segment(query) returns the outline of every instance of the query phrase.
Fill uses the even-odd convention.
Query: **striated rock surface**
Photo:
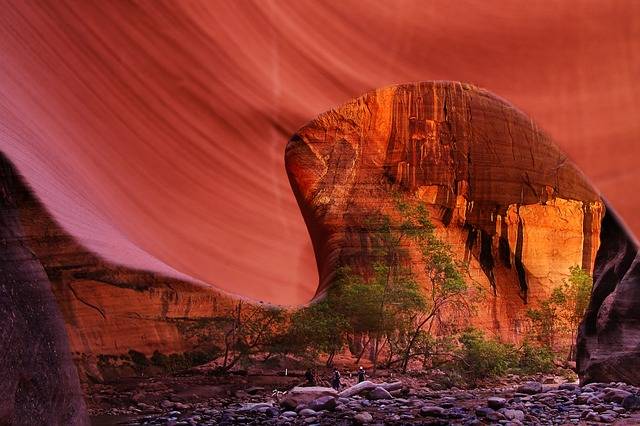
[[[640,235],[640,199],[627,194],[639,191],[640,87],[638,77],[640,66],[640,2],[632,0],[609,1],[515,2],[496,1],[404,0],[400,6],[357,0],[339,0],[328,6],[322,2],[289,0],[228,3],[208,0],[158,2],[36,1],[3,1],[0,22],[0,150],[7,154],[62,225],[87,247],[111,261],[131,267],[191,277],[244,297],[293,305],[309,302],[318,284],[310,241],[287,180],[282,152],[289,136],[313,117],[372,88],[395,82],[457,78],[487,87],[526,110],[587,173]]]
[[[11,181],[16,226],[20,227],[19,241],[38,264],[47,287],[52,291],[51,303],[59,306],[58,320],[64,323],[68,337],[68,346],[82,373],[100,379],[103,373],[96,368],[99,355],[121,355],[133,350],[149,355],[156,351],[166,354],[186,352],[200,346],[198,323],[213,319],[233,303],[231,298],[209,288],[147,272],[114,265],[101,259],[81,246],[63,229],[58,226],[28,188],[11,172],[14,177]]]
[[[29,249],[16,206],[16,200],[22,187],[11,166],[4,158],[0,157],[0,322],[0,424],[84,425],[89,424],[76,369],[72,361],[63,320],[52,293],[50,284],[41,262]]]
[[[328,287],[338,266],[347,265],[357,268],[371,263],[373,256],[372,237],[362,225],[373,215],[380,211],[395,220],[392,226],[401,226],[394,199],[398,194],[427,203],[440,237],[451,244],[455,255],[469,262],[468,281],[485,288],[487,296],[479,310],[475,324],[509,339],[517,339],[526,306],[545,296],[568,275],[570,266],[579,265],[591,271],[598,246],[604,206],[598,194],[552,142],[524,115],[505,102],[485,91],[465,84],[442,82],[425,82],[378,89],[319,116],[297,132],[286,148],[286,165],[290,180],[311,235],[320,274],[319,295]],[[413,264],[421,262],[416,248],[406,243]],[[428,277],[422,276],[423,285],[428,286]]]
[[[601,235],[602,243],[596,258],[594,272],[594,286],[589,306],[578,332],[577,353],[577,368],[582,383],[620,381],[636,385],[640,384],[640,261],[637,246],[626,232],[613,212],[608,210],[602,222]]]

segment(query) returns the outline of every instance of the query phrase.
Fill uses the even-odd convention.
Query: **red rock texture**
[[[201,281],[220,289],[260,300],[292,304],[308,303],[318,283],[311,245],[285,173],[282,152],[290,135],[316,115],[370,90],[401,82],[442,79],[472,82],[510,100],[541,125],[611,201],[635,232],[640,230],[640,198],[628,195],[639,190],[640,117],[640,3],[634,0],[537,2],[410,0],[399,3],[340,0],[329,5],[312,0],[220,2],[210,0],[127,2],[14,1],[3,1],[0,24],[0,149],[10,158],[61,225],[92,250],[111,261],[128,266]]]
[[[78,358],[103,354],[125,354],[131,349],[150,355],[156,350],[167,354],[191,350],[194,346],[179,329],[180,321],[213,317],[231,304],[231,298],[208,287],[112,264],[98,257],[80,245],[67,233],[56,224],[29,191],[24,191],[19,203],[19,211],[24,237],[30,249],[40,261],[50,281],[53,292],[62,312],[67,328],[72,353]]]
[[[477,324],[510,340],[517,340],[523,330],[519,328],[527,306],[544,297],[568,275],[570,267],[577,264],[591,271],[599,241],[599,224],[605,209],[599,195],[566,157],[524,114],[488,92],[466,84],[441,82],[427,82],[395,86],[376,90],[321,115],[299,130],[286,147],[286,166],[314,245],[320,277],[320,293],[330,285],[337,266],[346,264],[352,266],[371,264],[375,256],[371,243],[372,239],[362,225],[378,211],[397,217],[394,226],[402,225],[394,210],[394,190],[429,205],[440,236],[451,244],[457,257],[470,262],[469,283],[479,282],[489,295],[475,320]],[[408,245],[413,264],[421,262],[415,248]]]
[[[15,399],[3,398],[0,404],[0,420],[15,418],[18,425],[30,410],[42,424],[73,424],[84,421],[82,415],[84,408],[78,383],[77,365],[82,378],[108,379],[97,365],[99,355],[126,355],[131,349],[150,356],[156,350],[164,354],[181,353],[203,348],[195,334],[184,329],[198,320],[211,320],[233,304],[230,298],[209,287],[111,264],[86,249],[57,224],[6,160],[2,159],[2,172],[0,179],[4,203],[0,215],[5,244],[2,249],[2,266],[4,280],[0,280],[0,310],[3,318],[14,318],[1,324],[0,336],[0,388],[5,395],[15,395]],[[48,390],[43,394],[29,385],[33,380],[46,384]]]
[[[183,326],[197,320],[214,318],[233,304],[232,299],[209,287],[151,273],[115,265],[100,258],[82,246],[56,223],[29,189],[16,179],[16,207],[22,231],[22,240],[42,266],[61,312],[69,339],[69,345],[72,355],[83,371],[97,378],[102,374],[96,369],[97,355],[126,355],[130,349],[150,356],[156,350],[165,354],[180,353],[192,350],[198,346],[198,342],[184,332]]]
[[[608,210],[602,222],[601,235],[602,244],[596,257],[594,273],[594,287],[589,306],[578,332],[577,351],[577,368],[582,383],[623,381],[635,385],[640,384],[640,351],[638,346],[640,331],[640,261],[637,245],[624,229],[614,211]]]

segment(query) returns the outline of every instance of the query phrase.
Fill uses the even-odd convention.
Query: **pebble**
[[[534,394],[541,393],[542,391],[542,384],[538,382],[534,382],[530,381],[532,382],[527,382],[518,386],[517,391],[518,393],[529,394]]]
[[[421,407],[420,412],[420,414],[424,416],[439,417],[443,416],[443,415],[445,411],[442,407],[425,405],[426,406]]]
[[[502,408],[506,405],[507,400],[505,398],[499,397],[491,397],[487,399],[487,404],[489,408],[496,409],[496,410]]]
[[[306,416],[304,417],[310,416],[314,416],[316,415],[316,411],[309,408],[305,408],[301,410],[300,410],[298,414],[301,416]]]
[[[480,407],[475,410],[476,417],[488,417],[494,413],[496,411],[491,408],[487,407]]]
[[[525,415],[523,411],[519,410],[509,409],[505,409],[502,413],[507,420],[515,420],[522,421],[525,419]]]
[[[356,423],[365,424],[363,423],[368,423],[373,421],[373,418],[371,414],[367,412],[363,412],[358,414],[353,418]]]

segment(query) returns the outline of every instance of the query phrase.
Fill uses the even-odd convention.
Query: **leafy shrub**
[[[527,341],[526,341],[521,349],[519,366],[523,373],[529,374],[538,373],[546,373],[551,372],[554,368],[554,362],[555,356],[553,351],[549,347],[543,346],[536,346]]]
[[[134,370],[137,374],[142,375],[145,369],[149,364],[149,362],[145,354],[131,349],[128,353],[129,358],[133,364],[132,366]]]
[[[139,352],[132,349],[128,352],[130,360],[134,363],[135,366],[144,367],[149,365],[148,359],[147,358],[144,353]]]
[[[165,368],[168,364],[168,357],[157,350],[155,350],[150,359],[151,363],[155,366],[161,367]]]
[[[166,355],[156,350],[153,354],[150,359],[151,364],[162,368],[169,372],[175,372],[187,369],[207,363],[217,358],[220,354],[220,348],[215,347],[206,351],[195,351]]]
[[[519,358],[516,350],[512,345],[503,343],[494,339],[487,339],[481,331],[473,329],[469,329],[460,336],[459,340],[462,346],[458,352],[458,357],[459,361],[458,366],[464,376],[473,381],[484,378],[500,376],[504,374],[511,368],[516,367]]]

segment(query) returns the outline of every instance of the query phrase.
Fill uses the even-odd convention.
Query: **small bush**
[[[529,342],[525,342],[521,350],[519,366],[523,373],[529,374],[538,373],[546,373],[551,372],[554,368],[554,362],[555,356],[552,350],[545,346],[538,346],[534,345]]]
[[[168,357],[157,350],[155,350],[150,359],[151,363],[155,366],[166,368],[168,364]]]
[[[151,364],[155,366],[161,367],[168,372],[176,372],[187,369],[210,362],[218,357],[220,352],[219,348],[214,347],[206,351],[195,351],[166,355],[156,350],[153,354],[150,359]]]
[[[168,357],[167,370],[171,372],[176,372],[184,370],[190,368],[190,366],[188,362],[183,354],[170,354]]]
[[[136,366],[140,366],[142,367],[150,365],[146,357],[143,353],[136,351],[132,349],[128,353],[131,360]]]
[[[510,369],[516,367],[519,358],[516,350],[512,345],[503,343],[494,339],[486,339],[484,335],[481,331],[473,329],[469,329],[460,336],[459,340],[462,345],[458,352],[459,366],[463,375],[473,381],[484,378],[500,376],[504,374]]]
[[[191,367],[205,364],[217,358],[219,354],[219,349],[215,348],[207,351],[201,351],[185,352],[184,354],[187,364]]]

